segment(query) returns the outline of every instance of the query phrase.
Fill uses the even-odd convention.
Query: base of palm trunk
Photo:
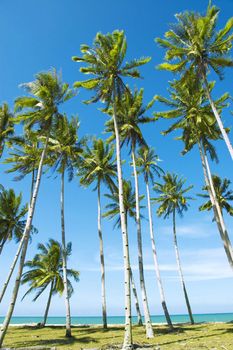
[[[131,345],[124,346],[123,345],[122,350],[133,350],[135,347],[133,344]]]
[[[72,337],[71,330],[70,329],[66,329],[66,331],[65,335],[67,338],[71,338]]]
[[[168,311],[167,307],[165,302],[163,300],[162,305],[162,306],[164,313],[167,323],[167,324],[172,331],[173,329],[173,325],[169,314]]]

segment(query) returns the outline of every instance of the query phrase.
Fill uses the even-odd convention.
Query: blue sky
[[[166,0],[125,1],[93,0],[49,0],[30,0],[12,1],[2,0],[0,4],[0,40],[1,44],[0,65],[0,101],[7,101],[12,105],[15,98],[24,93],[17,85],[32,80],[35,73],[54,67],[62,71],[64,81],[72,85],[74,81],[82,79],[78,64],[71,61],[72,55],[79,55],[80,44],[91,44],[96,32],[100,31],[104,33],[119,29],[125,30],[128,44],[127,60],[143,56],[152,56],[152,61],[141,69],[144,79],[139,81],[130,81],[131,86],[145,87],[145,102],[149,101],[155,94],[167,95],[168,80],[173,78],[172,74],[156,70],[155,66],[162,61],[164,53],[154,42],[155,37],[162,36],[174,19],[174,14],[187,9],[203,11],[207,5],[207,0],[176,1]],[[233,312],[232,296],[233,280],[216,227],[212,220],[212,214],[197,212],[201,201],[197,199],[191,203],[191,207],[182,220],[178,219],[177,227],[182,263],[192,306],[194,313],[217,312]],[[80,189],[77,177],[71,183],[66,182],[66,224],[67,240],[73,241],[73,255],[69,262],[70,266],[80,270],[80,282],[75,286],[76,290],[71,302],[73,315],[101,315],[100,282],[97,225],[97,194],[90,189]],[[203,181],[201,163],[196,149],[184,157],[180,155],[182,144],[174,139],[173,135],[164,137],[159,133],[168,126],[168,122],[160,121],[142,128],[149,145],[154,146],[162,161],[163,169],[175,172],[187,178],[187,183],[195,185],[191,195],[199,194]],[[153,211],[159,259],[170,313],[186,313],[182,292],[177,276],[170,220],[157,219],[155,213],[156,206]],[[29,247],[28,258],[34,256],[38,242],[45,242],[51,237],[60,240],[60,213],[59,209],[60,189],[59,178],[44,176],[42,183],[33,224],[40,230]],[[113,315],[122,315],[124,310],[123,290],[122,249],[121,235],[119,230],[113,230],[112,223],[103,220],[104,245],[106,260],[106,279],[108,314]],[[89,94],[81,90],[78,95],[61,108],[70,115],[78,115],[81,121],[80,136],[88,134],[105,137],[102,133],[106,117],[96,109],[101,105],[86,106],[81,103]],[[148,228],[148,221],[143,221],[143,232],[145,275],[151,314],[162,314],[153,265]],[[36,303],[32,303],[30,297],[20,302],[25,289],[21,288],[14,315],[40,315],[44,310],[47,295],[42,296]],[[217,143],[220,164],[211,166],[214,172],[233,180],[230,156],[222,143]],[[6,166],[1,164],[1,183],[23,193],[25,202],[29,199],[30,177],[18,183],[12,181],[13,176],[5,174]],[[17,246],[12,242],[6,246],[4,253],[0,258],[1,270],[0,281],[2,285]],[[131,222],[129,228],[131,259],[138,287],[136,226]],[[233,9],[233,0],[216,0],[215,4],[221,8],[219,27],[223,26]],[[226,91],[232,92],[233,70],[227,70],[224,82],[217,81],[214,95],[219,96]],[[51,308],[51,315],[64,315],[64,304],[61,298],[55,296]],[[232,126],[231,106],[222,113],[225,125]],[[133,180],[128,157],[124,167],[124,176]],[[0,316],[5,313],[10,295],[9,290],[0,309]],[[232,218],[226,217],[227,225],[232,239]],[[140,179],[140,192],[145,194],[145,186]],[[162,110],[162,106],[157,103],[152,109],[157,111]],[[233,142],[232,132],[230,136]]]

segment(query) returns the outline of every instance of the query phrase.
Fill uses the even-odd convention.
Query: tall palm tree
[[[80,142],[78,142],[78,136],[77,132],[79,127],[79,123],[78,119],[74,117],[69,121],[66,115],[64,115],[56,120],[54,128],[49,139],[48,150],[49,157],[47,163],[53,165],[54,169],[61,175],[61,225],[62,247],[63,269],[64,289],[66,312],[66,337],[71,337],[71,320],[69,296],[68,290],[67,269],[66,252],[65,254],[66,247],[65,218],[64,198],[65,194],[65,173],[67,173],[69,182],[73,179],[75,166],[82,150]]]
[[[165,135],[175,130],[182,129],[182,135],[176,139],[183,140],[185,147],[181,154],[185,154],[193,148],[197,143],[201,159],[206,186],[209,188],[209,194],[213,207],[215,218],[224,247],[229,264],[233,267],[233,252],[232,247],[224,221],[216,196],[212,180],[207,154],[208,152],[212,160],[219,161],[214,147],[210,141],[221,139],[221,133],[216,122],[210,105],[202,87],[190,70],[190,74],[186,76],[186,84],[175,81],[171,83],[170,99],[159,96],[156,98],[161,102],[170,108],[170,109],[163,112],[155,113],[156,118],[161,117],[168,119],[179,118],[163,134]],[[215,101],[219,114],[225,106],[228,94],[225,94]],[[212,89],[214,84],[210,83],[208,88]]]
[[[74,87],[82,87],[95,92],[95,96],[86,103],[101,101],[106,103],[106,109],[112,104],[113,110],[113,117],[116,141],[117,172],[118,176],[119,199],[121,218],[121,225],[123,244],[124,270],[125,282],[125,331],[123,349],[131,349],[133,344],[132,335],[131,308],[130,278],[129,263],[128,235],[126,231],[125,212],[123,200],[123,184],[121,160],[120,139],[118,125],[117,106],[117,102],[121,100],[122,95],[126,89],[123,79],[125,77],[140,78],[138,67],[150,61],[150,58],[144,58],[127,62],[123,65],[127,49],[127,45],[124,31],[116,31],[104,35],[98,32],[92,47],[85,45],[81,46],[82,57],[72,57],[75,62],[87,63],[85,67],[79,69],[83,73],[92,75],[92,78],[85,81],[75,83]]]
[[[191,324],[194,324],[194,321],[186,287],[182,270],[181,263],[178,246],[176,232],[176,213],[182,217],[184,211],[187,211],[188,207],[188,200],[193,199],[185,194],[194,186],[190,186],[184,189],[185,180],[181,178],[174,174],[166,173],[163,177],[163,183],[155,183],[154,189],[159,196],[152,199],[159,204],[159,208],[157,209],[157,213],[158,217],[163,216],[165,219],[172,215],[173,223],[173,230],[174,244],[177,263],[180,279],[181,284],[184,294],[186,304]]]
[[[26,128],[30,129],[34,126],[38,126],[41,135],[46,136],[46,140],[42,151],[37,173],[32,199],[29,206],[28,215],[22,239],[24,242],[21,254],[18,273],[16,278],[10,303],[6,316],[0,331],[0,346],[1,348],[12,315],[17,297],[26,254],[29,237],[37,198],[41,179],[43,164],[45,159],[50,133],[55,121],[58,116],[58,106],[69,99],[73,96],[73,92],[69,89],[68,84],[63,83],[60,76],[59,76],[54,69],[53,71],[38,73],[34,82],[27,83],[22,85],[31,96],[18,97],[15,102],[15,106],[18,113],[16,120],[25,124]]]
[[[172,322],[168,310],[166,302],[164,290],[161,277],[158,260],[155,241],[154,234],[152,214],[151,207],[151,202],[150,189],[149,180],[153,184],[155,180],[155,173],[159,177],[164,173],[163,169],[158,166],[159,159],[152,148],[145,147],[141,147],[138,151],[136,159],[136,165],[138,166],[139,172],[143,174],[144,180],[146,185],[147,199],[148,214],[149,218],[150,236],[152,248],[154,262],[160,296],[162,306],[166,319],[168,325],[172,328]]]
[[[158,38],[156,40],[159,44],[167,50],[165,57],[166,62],[160,65],[159,68],[175,72],[186,72],[190,69],[194,69],[198,79],[201,79],[204,88],[214,115],[221,131],[222,136],[233,160],[233,149],[217,108],[211,96],[211,92],[207,78],[208,73],[212,69],[222,80],[224,67],[233,67],[233,61],[229,54],[232,47],[232,42],[233,36],[232,32],[233,26],[233,16],[228,20],[224,28],[218,31],[216,29],[218,19],[219,9],[215,6],[210,1],[205,16],[195,12],[191,12],[185,11],[184,13],[176,14],[177,23],[172,25],[172,29],[166,32],[164,39]],[[175,60],[175,62],[170,63]]]
[[[22,192],[18,196],[13,189],[3,189],[0,193],[0,255],[6,242],[13,239],[19,242],[22,236],[24,230],[25,224],[25,216],[28,210],[28,205],[22,205]]]
[[[120,137],[123,145],[125,143],[130,146],[135,184],[136,212],[137,235],[138,247],[138,259],[139,267],[140,283],[146,327],[146,333],[148,338],[154,338],[153,330],[151,322],[149,308],[146,290],[144,275],[142,241],[141,226],[139,200],[139,192],[138,177],[136,165],[136,152],[137,146],[147,145],[140,128],[140,125],[154,121],[154,118],[145,117],[145,113],[153,106],[154,99],[144,107],[143,102],[143,88],[138,91],[136,89],[132,94],[125,93],[118,107],[118,122]],[[112,120],[107,122],[107,131],[113,131],[113,138],[115,135]],[[109,114],[112,115],[112,109],[110,109]]]
[[[0,159],[2,156],[6,140],[11,136],[14,134],[14,124],[13,120],[14,116],[12,112],[11,114],[9,107],[7,103],[3,103],[0,107]]]
[[[30,201],[32,200],[33,190],[35,182],[36,174],[39,164],[40,157],[42,151],[38,144],[38,139],[37,132],[30,131],[26,131],[24,137],[13,137],[7,144],[11,149],[13,146],[13,150],[9,152],[10,157],[6,158],[4,162],[6,164],[13,164],[13,166],[5,172],[9,173],[16,172],[19,174],[13,178],[16,181],[23,179],[26,175],[30,173],[32,174],[31,185],[30,197]],[[6,279],[3,285],[2,289],[0,293],[0,303],[4,296],[6,290],[8,286],[16,265],[23,245],[24,240],[22,236],[10,268]]]
[[[135,191],[133,191],[131,181],[123,180],[124,205],[126,218],[126,228],[128,233],[128,216],[136,220],[136,206]],[[120,219],[120,215],[119,198],[116,190],[109,194],[105,194],[105,197],[109,199],[111,202],[104,207],[108,210],[102,216],[111,219],[115,219],[114,228],[117,227],[119,228],[121,223]],[[135,300],[135,305],[138,318],[138,325],[142,325],[142,320],[139,303],[135,284],[133,274],[131,267],[130,268],[130,276],[132,288]],[[145,196],[140,196],[140,202],[144,197]]]
[[[36,301],[43,292],[49,288],[49,293],[45,311],[43,321],[40,326],[45,326],[51,302],[52,296],[58,293],[61,295],[64,291],[65,288],[63,278],[63,264],[62,253],[63,249],[60,243],[52,239],[46,244],[39,243],[37,247],[39,253],[36,254],[33,259],[26,262],[24,266],[28,269],[22,276],[21,284],[29,284],[29,288],[24,295],[22,299],[27,295],[33,292],[37,292],[32,301]],[[79,279],[79,271],[72,269],[67,269],[67,276],[70,277],[67,279],[68,285],[69,298],[72,295],[73,291],[72,283],[69,278],[72,278],[77,282]],[[70,256],[72,251],[72,247],[71,242],[66,245],[66,257]]]
[[[217,200],[221,209],[222,212],[223,208],[227,213],[233,216],[233,208],[229,203],[229,201],[233,201],[233,191],[229,189],[229,185],[231,184],[231,181],[225,178],[223,179],[216,175],[212,175],[213,183]],[[203,198],[208,199],[205,203],[200,206],[199,209],[200,211],[206,210],[210,211],[213,207],[212,203],[209,197],[208,189],[207,186],[203,186],[203,191],[208,193],[208,194],[204,193],[205,194],[199,194],[199,196]]]
[[[103,246],[103,242],[101,222],[101,184],[104,184],[113,191],[115,189],[115,185],[113,179],[117,176],[115,160],[114,154],[115,148],[109,145],[101,139],[94,139],[92,143],[92,147],[90,149],[87,145],[83,153],[81,162],[78,173],[81,177],[80,182],[83,186],[87,187],[94,183],[96,183],[94,190],[97,190],[98,212],[98,232],[100,248],[101,281],[102,308],[103,326],[105,328],[107,328],[107,315],[106,302],[105,279],[104,251]]]

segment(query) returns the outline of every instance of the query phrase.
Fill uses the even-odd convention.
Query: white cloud
[[[228,263],[225,257],[224,252],[222,248],[210,248],[208,249],[182,250],[181,254],[183,271],[186,281],[213,280],[233,278],[233,272]],[[177,280],[178,278],[177,267],[176,263],[160,263],[160,269],[164,276],[164,279]],[[118,259],[114,258],[112,262],[110,258],[106,259],[106,272],[114,272],[123,271],[123,266]],[[97,263],[95,265],[83,268],[82,271],[93,272],[99,272],[100,269]],[[154,264],[144,264],[144,271],[154,271]],[[137,264],[132,264],[131,266],[132,270],[138,270]],[[159,253],[163,256],[163,250]],[[112,253],[111,256],[115,256]],[[167,251],[164,252],[166,255]]]
[[[216,230],[214,225],[208,224],[209,225],[205,224],[200,225],[196,224],[191,224],[193,225],[177,225],[176,230],[178,236],[186,237],[188,238],[197,239],[211,236]],[[162,233],[172,235],[173,231],[172,225],[170,226],[164,226],[158,230]]]

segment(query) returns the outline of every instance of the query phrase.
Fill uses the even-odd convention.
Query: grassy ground
[[[93,348],[107,347],[113,345],[121,344],[123,337],[123,327],[112,327],[105,331],[96,326],[94,327],[76,327],[72,329],[73,337],[67,340],[64,336],[64,327],[48,327],[41,329],[30,327],[10,327],[9,331],[5,339],[4,347],[10,347],[44,346],[54,346],[58,349],[70,349]],[[193,326],[187,325],[176,326],[174,332],[169,332],[166,326],[154,326],[155,334],[155,338],[152,340],[145,339],[144,328],[136,326],[133,329],[134,343],[142,345],[153,345],[155,349],[164,350],[202,350],[206,349],[213,350],[233,350],[233,324],[198,324]]]

